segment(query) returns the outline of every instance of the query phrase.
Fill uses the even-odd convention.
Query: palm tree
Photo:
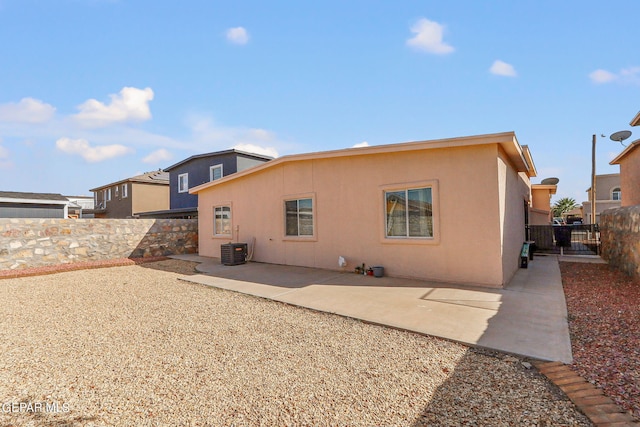
[[[568,212],[574,209],[578,206],[577,202],[572,198],[565,197],[560,199],[556,201],[552,207],[554,217],[559,217],[563,214]]]

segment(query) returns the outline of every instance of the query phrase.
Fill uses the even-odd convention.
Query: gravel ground
[[[473,350],[458,344],[248,296],[180,281],[179,274],[192,274],[195,263],[171,260],[149,264],[78,271],[0,281],[3,302],[0,308],[0,426],[167,426],[267,426],[302,425],[325,426],[453,426],[457,425],[496,426],[588,426],[592,425],[558,389],[520,359],[500,354]]]
[[[606,264],[589,264],[562,262],[560,264],[567,303],[574,361],[573,369],[600,388],[621,407],[627,410],[636,418],[640,419],[640,282],[612,269]]]

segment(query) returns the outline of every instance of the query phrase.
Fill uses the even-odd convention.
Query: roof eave
[[[640,145],[640,139],[638,139],[629,144],[624,150],[609,163],[611,165],[619,165],[621,160],[628,155],[638,146]]]
[[[523,150],[516,137],[513,131],[501,133],[433,140],[409,142],[374,146],[341,149],[321,152],[316,152],[284,156],[243,171],[228,175],[220,179],[202,184],[188,190],[190,194],[196,194],[204,189],[260,171],[264,169],[274,167],[280,164],[289,162],[344,157],[360,155],[384,154],[392,152],[405,152],[429,149],[461,147],[491,144],[500,144],[507,154],[518,172],[525,172],[530,176],[535,169],[527,163]]]

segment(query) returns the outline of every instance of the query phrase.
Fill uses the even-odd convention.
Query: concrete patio
[[[474,346],[492,349],[537,359],[570,363],[572,358],[566,306],[557,256],[536,256],[527,269],[520,269],[505,289],[489,289],[471,284],[467,286],[387,277],[378,278],[328,270],[257,263],[252,262],[234,266],[222,266],[219,259],[200,257],[196,255],[181,255],[173,258],[199,262],[197,270],[204,274],[180,277],[182,280],[239,292],[312,309],[346,316],[373,323],[443,338]]]

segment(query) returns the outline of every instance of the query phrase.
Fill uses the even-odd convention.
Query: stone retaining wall
[[[632,206],[606,210],[600,216],[601,244],[601,255],[611,266],[628,274],[636,278],[640,278],[640,205]]]
[[[177,254],[194,253],[198,251],[198,219],[17,219],[0,219],[0,270],[22,268],[38,267],[50,265],[131,257],[136,258]]]

